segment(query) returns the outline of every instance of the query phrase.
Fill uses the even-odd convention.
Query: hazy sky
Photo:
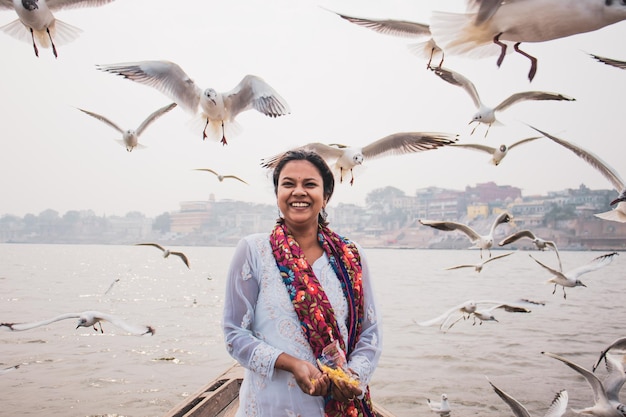
[[[0,162],[1,194],[0,215],[38,214],[48,207],[58,211],[93,209],[97,214],[120,215],[136,210],[151,216],[179,209],[179,202],[216,198],[274,204],[271,182],[259,160],[292,147],[314,142],[364,145],[389,134],[407,131],[439,131],[461,134],[460,142],[495,146],[535,135],[524,122],[590,149],[624,175],[626,71],[595,62],[585,52],[625,60],[626,21],[593,32],[539,44],[524,44],[522,48],[539,59],[538,74],[531,84],[527,78],[529,60],[517,54],[508,54],[499,70],[494,58],[472,59],[447,56],[444,65],[472,79],[486,104],[495,105],[512,93],[528,90],[554,91],[577,98],[575,102],[524,102],[499,113],[503,126],[493,126],[486,138],[482,125],[471,137],[468,123],[475,110],[468,94],[426,70],[426,61],[410,52],[407,46],[412,40],[382,35],[345,21],[326,9],[360,17],[401,19],[428,23],[432,10],[463,10],[465,2],[446,0],[297,0],[168,1],[162,0],[119,0],[101,7],[58,11],[55,17],[84,30],[75,42],[58,46],[59,57],[55,60],[50,49],[41,49],[37,59],[30,44],[0,33],[2,56],[0,92]],[[374,189],[392,185],[412,196],[416,189],[432,186],[459,189],[490,181],[521,188],[524,196],[577,187],[582,183],[594,189],[612,189],[608,181],[568,150],[544,138],[513,150],[498,167],[489,164],[487,154],[461,149],[446,149],[366,161],[353,186],[338,183],[331,204],[346,203],[364,204],[366,194]],[[148,147],[129,152],[115,141],[122,136],[108,126],[78,111],[77,107],[103,114],[124,128],[137,127],[148,114],[172,101],[155,89],[95,69],[96,64],[163,59],[178,63],[202,88],[212,87],[219,91],[230,91],[247,73],[261,76],[287,100],[293,113],[274,119],[252,110],[238,115],[242,131],[225,145],[204,140],[189,126],[190,115],[177,107],[149,127],[139,141]],[[193,168],[210,168],[244,178],[250,185],[225,181]],[[0,26],[17,18],[13,11],[1,11]]]

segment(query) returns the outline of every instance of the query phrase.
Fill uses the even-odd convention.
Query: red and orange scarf
[[[348,301],[348,342],[344,341],[339,331],[334,311],[320,283],[295,239],[289,234],[285,225],[279,221],[270,235],[270,242],[275,259],[295,310],[300,321],[302,330],[307,338],[316,358],[320,357],[324,347],[337,340],[348,357],[355,347],[361,332],[361,325],[365,313],[362,288],[362,270],[359,253],[354,243],[340,236],[321,224],[318,230],[318,239],[330,262],[341,284],[345,296]],[[352,416],[373,416],[369,388],[363,400],[354,400],[347,403],[341,403],[329,397],[326,398],[325,413],[327,417]]]

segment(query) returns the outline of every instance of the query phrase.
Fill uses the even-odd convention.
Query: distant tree
[[[385,187],[376,189],[367,194],[366,198],[366,202],[367,206],[381,203],[389,200],[393,198],[404,197],[405,193],[401,190],[397,188],[390,186]]]
[[[166,233],[170,231],[171,222],[171,218],[168,212],[166,212],[156,217],[153,223],[152,228],[153,230],[157,230],[161,232],[162,233]]]
[[[143,213],[136,211],[129,211],[125,216],[126,218],[133,219],[140,219],[145,218],[145,215]]]

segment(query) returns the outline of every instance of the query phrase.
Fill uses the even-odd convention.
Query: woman
[[[334,177],[326,162],[316,153],[305,151],[289,151],[277,164],[273,173],[274,190],[281,216],[272,232],[250,235],[239,242],[232,260],[228,277],[224,313],[224,333],[228,351],[247,370],[240,391],[240,407],[237,416],[373,416],[368,385],[381,353],[381,335],[380,318],[375,305],[368,267],[359,246],[339,236],[327,227],[325,208],[334,190]],[[359,381],[358,387],[343,381],[331,382],[329,376],[321,372],[316,363],[324,347],[337,342],[346,354],[348,368]]]

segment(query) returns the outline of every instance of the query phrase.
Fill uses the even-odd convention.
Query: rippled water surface
[[[225,350],[220,324],[226,271],[234,248],[181,247],[190,259],[191,271],[177,257],[163,258],[158,250],[150,247],[84,245],[22,245],[0,244],[0,322],[36,321],[68,312],[95,310],[114,314],[134,323],[151,325],[157,330],[154,336],[130,336],[105,321],[102,334],[90,328],[77,328],[73,318],[28,331],[14,332],[0,328],[0,369],[22,363],[17,370],[0,375],[1,415],[44,416],[96,416],[107,415],[159,417],[218,375],[233,362]],[[480,274],[471,269],[445,270],[449,266],[480,261],[478,250],[366,250],[384,320],[384,352],[371,385],[373,399],[398,416],[431,415],[425,399],[439,400],[441,393],[447,393],[454,416],[498,417],[512,413],[491,388],[486,378],[524,404],[532,415],[544,415],[557,390],[568,389],[570,408],[583,408],[593,403],[591,390],[583,378],[562,363],[541,354],[542,350],[558,353],[590,370],[599,352],[617,337],[626,336],[624,298],[626,284],[622,268],[626,255],[617,256],[609,266],[581,277],[587,287],[568,288],[566,300],[560,287],[553,296],[553,286],[544,282],[551,276],[527,255],[531,254],[550,266],[558,265],[553,252],[519,252],[486,265]],[[447,332],[417,324],[469,299],[513,301],[523,298],[544,302],[527,313],[494,312],[498,322],[475,323],[461,320]],[[564,270],[572,269],[603,253],[597,252],[561,252]]]

